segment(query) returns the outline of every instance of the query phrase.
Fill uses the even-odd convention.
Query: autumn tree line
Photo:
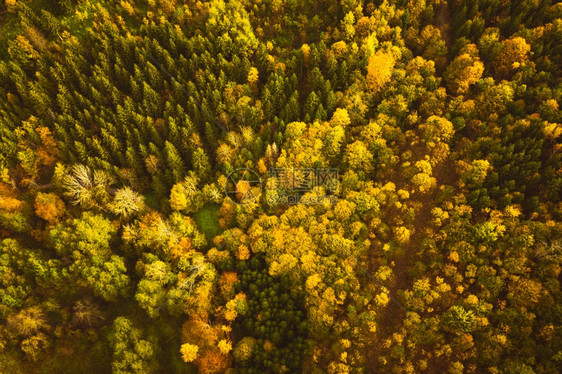
[[[0,12],[0,372],[27,373],[426,373],[555,374],[562,368],[562,228],[561,77],[562,5],[553,1],[500,0],[339,0],[210,0],[2,0]],[[301,193],[304,203],[282,203],[283,186],[305,178],[303,171],[326,168],[340,171],[336,187],[317,186]],[[262,179],[258,194],[247,194],[249,181],[238,180],[236,194],[225,194],[233,171],[252,170]],[[287,170],[273,176],[268,170]]]

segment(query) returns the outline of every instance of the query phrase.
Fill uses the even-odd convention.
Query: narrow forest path
[[[420,259],[419,247],[424,239],[432,234],[432,218],[431,211],[436,206],[434,202],[439,192],[439,185],[454,185],[456,178],[453,160],[449,156],[446,160],[434,167],[433,174],[436,180],[436,186],[431,193],[414,195],[411,201],[420,206],[419,210],[416,212],[413,224],[413,232],[408,242],[396,255],[392,269],[394,278],[392,284],[388,285],[389,294],[400,301],[402,292],[411,289],[415,280],[411,277],[411,272],[416,262]],[[395,302],[388,302],[378,322],[376,335],[373,348],[369,353],[367,372],[372,372],[379,367],[378,358],[380,354],[383,341],[399,330],[403,325],[403,321],[406,316],[407,308],[402,304]],[[379,265],[374,261],[369,261],[369,272],[375,273]],[[372,247],[370,251],[372,258],[380,255],[381,248]],[[390,180],[397,180],[401,176],[397,175]]]
[[[435,16],[435,24],[441,32],[442,39],[446,42],[447,48],[450,48],[451,44],[451,15],[448,3],[449,2],[445,1],[437,8]]]

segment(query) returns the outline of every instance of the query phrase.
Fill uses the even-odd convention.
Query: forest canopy
[[[0,373],[425,373],[556,374],[562,370],[562,112],[562,4],[551,0],[312,0],[0,0]]]

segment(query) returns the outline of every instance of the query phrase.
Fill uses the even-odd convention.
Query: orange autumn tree
[[[66,208],[64,202],[54,193],[38,193],[35,199],[35,204],[34,204],[36,215],[41,218],[45,220],[51,224],[55,223],[65,214]]]
[[[27,231],[30,227],[28,223],[28,205],[25,201],[18,199],[17,191],[13,189],[7,184],[0,182],[0,228],[7,231],[2,231],[2,235],[8,235],[8,231],[22,233]]]
[[[377,93],[389,82],[392,74],[395,63],[394,56],[387,52],[379,51],[368,59],[367,72],[366,80],[367,86],[372,92]]]
[[[182,339],[183,343],[180,349],[182,355],[182,359],[186,362],[192,362],[198,367],[199,373],[204,373],[211,374],[224,372],[230,365],[229,351],[224,352],[224,342],[228,342],[228,334],[230,331],[230,325],[212,324],[208,320],[209,316],[204,314],[194,314],[190,318],[182,327]]]

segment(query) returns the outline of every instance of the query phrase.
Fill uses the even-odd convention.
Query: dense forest
[[[0,373],[426,373],[555,374],[562,371],[562,112],[562,3],[543,0],[0,0]]]

